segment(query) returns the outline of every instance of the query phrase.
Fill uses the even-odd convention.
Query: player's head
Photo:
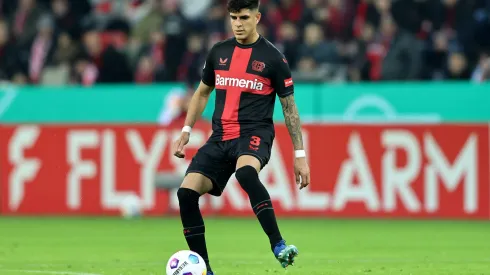
[[[230,15],[231,24],[233,32],[237,40],[246,41],[250,37],[256,33],[257,25],[259,23],[261,15],[259,11],[259,0],[228,0],[227,8]]]

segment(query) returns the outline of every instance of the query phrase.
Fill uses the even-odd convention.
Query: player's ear
[[[257,25],[260,21],[261,17],[261,14],[258,10],[255,17],[256,19],[256,23]]]

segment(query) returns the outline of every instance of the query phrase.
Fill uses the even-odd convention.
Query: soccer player
[[[209,261],[205,238],[205,227],[198,203],[200,196],[206,193],[216,196],[220,196],[233,172],[241,186],[248,195],[254,212],[270,241],[271,248],[276,258],[284,268],[292,264],[299,251],[294,245],[287,245],[279,230],[269,193],[259,179],[258,173],[268,163],[275,134],[272,116],[276,94],[280,99],[287,127],[295,149],[295,158],[294,167],[297,183],[301,189],[310,184],[310,171],[305,157],[299,116],[294,98],[293,82],[287,61],[282,53],[271,43],[257,32],[257,25],[261,18],[259,10],[259,0],[229,0],[227,4],[234,37],[217,43],[211,49],[205,62],[201,81],[191,100],[181,136],[173,145],[174,156],[184,158],[184,146],[188,143],[192,127],[205,108],[210,94],[215,88],[216,92],[215,108],[212,121],[213,133],[192,159],[182,184],[177,193],[180,207],[180,213],[186,240],[190,250],[200,254],[206,262],[209,275],[213,274]]]

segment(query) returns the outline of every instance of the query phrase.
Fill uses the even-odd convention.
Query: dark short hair
[[[227,7],[228,12],[234,12],[234,13],[238,12],[243,9],[257,10],[259,7],[259,0],[228,0]]]

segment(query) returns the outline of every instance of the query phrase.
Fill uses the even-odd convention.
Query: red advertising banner
[[[412,126],[304,125],[305,144],[312,173],[312,184],[300,192],[294,182],[293,169],[293,150],[287,128],[278,124],[270,162],[261,173],[261,180],[267,187],[279,216],[307,216],[385,218],[393,217],[416,218],[490,219],[489,125],[426,125]],[[155,174],[162,172],[183,175],[192,157],[210,134],[210,125],[203,123],[194,128],[185,159],[174,158],[171,153],[171,143],[180,133],[180,126],[162,128],[154,125],[110,125],[60,126],[34,125],[3,126],[0,130],[0,208],[3,215],[118,215],[122,201],[130,194],[135,194],[142,200],[146,215],[163,215],[176,212],[178,205],[175,190],[166,191],[155,187]],[[205,214],[237,216],[253,215],[247,197],[233,176],[222,197],[204,196],[200,204]]]

